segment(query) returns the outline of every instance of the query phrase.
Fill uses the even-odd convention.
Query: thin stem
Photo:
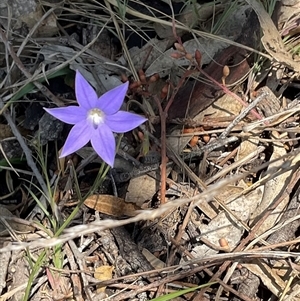
[[[167,201],[165,201],[166,187],[166,165],[167,161],[166,156],[166,117],[165,110],[163,110],[161,103],[157,96],[155,94],[154,98],[156,102],[158,108],[161,122],[161,167],[160,165],[161,173],[161,185],[160,190],[161,194],[160,198],[161,204],[163,204]]]
[[[161,123],[161,167],[160,165],[161,173],[161,190],[160,188],[161,196],[161,204],[163,204],[167,201],[165,200],[166,188],[166,184],[167,174],[166,170],[167,164],[167,157],[166,152],[167,154],[166,135],[166,123],[168,115],[168,111],[171,106],[173,103],[176,95],[179,89],[181,88],[185,81],[185,79],[195,72],[194,70],[187,70],[182,77],[179,82],[176,88],[173,89],[171,97],[170,97],[164,111],[160,102],[160,101],[157,96],[153,96],[158,106]]]
[[[234,93],[231,91],[225,86],[221,84],[204,71],[202,68],[199,68],[199,71],[210,80],[219,87],[227,94],[233,97],[234,98],[239,102],[245,107],[246,107],[249,105],[245,102],[239,97]],[[250,111],[253,116],[260,120],[262,119],[261,115],[254,109],[253,109]]]

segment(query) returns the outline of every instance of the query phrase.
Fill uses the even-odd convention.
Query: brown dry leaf
[[[14,135],[11,130],[11,127],[8,125],[4,124],[0,124],[0,140],[3,140],[7,138],[14,137]],[[21,127],[18,127],[18,129],[23,136],[27,136],[29,131]]]
[[[253,8],[257,15],[263,32],[263,37],[260,39],[265,49],[270,55],[273,58],[277,61],[287,66],[291,69],[297,72],[300,72],[300,62],[294,61],[292,55],[286,49],[280,35],[271,18],[262,5],[259,1],[255,0],[246,0],[249,5]]]
[[[205,116],[208,116],[215,119],[223,117],[237,116],[241,111],[243,107],[242,104],[235,99],[230,95],[226,94],[223,95],[223,96],[216,101],[210,106],[206,109],[202,111],[196,116],[192,120],[201,122],[204,120]]]
[[[235,160],[236,161],[242,160],[252,153],[256,151],[259,143],[259,141],[258,137],[254,136],[253,137],[249,137],[249,139],[245,140],[242,141],[238,148],[238,152],[236,157]]]
[[[127,202],[122,198],[117,197],[110,195],[90,195],[84,202],[84,204],[88,207],[104,214],[105,214],[116,217],[129,216],[135,216],[136,214],[136,210],[140,210],[141,208],[136,205],[132,203]]]
[[[292,173],[292,169],[282,173],[275,177],[268,180],[264,186],[264,192],[262,200],[260,204],[253,214],[251,218],[251,224],[252,226],[256,224],[258,220],[260,220],[265,213],[269,206],[276,201],[280,197],[286,186]],[[287,195],[277,208],[274,210],[260,227],[257,232],[257,235],[259,235],[270,229],[276,222],[287,204],[289,200],[289,196]],[[273,153],[270,159],[270,161],[280,158],[286,154],[286,151],[283,143],[277,141],[273,143]],[[284,163],[284,159],[271,163],[268,167],[267,173],[267,178],[274,175],[274,168],[279,167]]]
[[[279,14],[278,23],[282,33],[284,36],[289,35],[293,36],[294,35],[300,32],[300,25],[299,21],[300,9],[300,2],[297,0],[280,0],[281,4]]]
[[[144,248],[143,247],[142,253],[149,262],[154,269],[161,269],[165,267],[166,265],[165,263],[151,253],[148,249]]]
[[[104,266],[97,267],[95,270],[94,277],[100,281],[103,281],[112,279],[112,273],[115,267],[111,266],[104,265]],[[97,293],[105,292],[106,287],[100,287],[98,288],[97,289]]]
[[[272,264],[272,269],[276,274],[277,275],[282,278],[286,278],[290,275],[292,271],[292,267],[291,266],[288,262],[280,260],[275,261],[275,259]]]
[[[168,135],[167,140],[167,145],[172,148],[175,152],[181,154],[184,149],[188,144],[191,139],[192,136],[183,136],[182,134],[182,130],[177,128],[173,129],[175,130],[172,130],[170,135]]]
[[[13,135],[11,129],[9,125],[1,124],[0,125],[0,140],[10,137],[11,137],[15,136]]]
[[[145,175],[131,179],[128,187],[127,190],[126,199],[125,197],[126,202],[131,202],[140,206],[146,201],[151,199],[158,190],[159,188],[159,184],[157,180],[155,178],[155,172],[151,172],[150,175]]]
[[[280,293],[285,289],[286,283],[271,269],[269,265],[261,262],[256,262],[258,263],[243,263],[243,267],[245,267],[251,271],[254,274],[259,277],[264,284],[275,296],[279,297]]]

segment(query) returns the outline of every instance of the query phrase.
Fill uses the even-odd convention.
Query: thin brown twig
[[[166,130],[166,122],[168,115],[168,111],[171,106],[173,103],[176,95],[178,91],[182,86],[184,83],[186,78],[190,76],[195,71],[193,70],[187,70],[182,77],[179,82],[176,88],[174,88],[165,108],[163,109],[159,100],[157,96],[153,96],[158,106],[161,123],[161,190],[160,188],[161,196],[161,204],[163,204],[167,201],[165,199],[166,189],[166,173],[167,159]]]
[[[161,167],[160,165],[161,171],[161,185],[160,189],[161,199],[160,198],[161,204],[165,204],[166,184],[166,177],[167,179],[166,172],[166,167],[167,163],[166,150],[166,111],[164,110],[163,109],[159,100],[158,97],[154,96],[154,98],[158,107],[161,121]]]

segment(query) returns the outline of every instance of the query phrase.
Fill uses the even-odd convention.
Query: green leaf
[[[165,301],[172,300],[172,299],[183,295],[194,291],[199,289],[218,283],[216,282],[211,282],[213,283],[209,283],[198,286],[195,287],[182,290],[172,293],[162,296],[159,297],[151,300],[152,301]]]
[[[26,162],[26,160],[25,159],[17,158],[13,158],[9,160],[11,161],[10,162],[13,166],[17,166],[22,164]],[[0,160],[0,172],[3,170],[1,167],[10,167],[9,163],[7,162],[5,158],[4,158]]]
[[[30,82],[18,90],[14,96],[10,99],[10,102],[13,102],[19,99],[26,94],[31,92],[35,89],[35,85],[34,84]],[[69,74],[71,72],[69,68],[66,67],[62,69],[49,75],[47,79],[51,79],[57,77],[58,77]],[[44,78],[37,80],[41,83],[45,82],[45,78]]]

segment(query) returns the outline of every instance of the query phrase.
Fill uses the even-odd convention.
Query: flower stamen
[[[105,116],[104,112],[97,108],[92,108],[94,109],[89,110],[87,115],[87,119],[91,122],[94,128],[97,129],[99,125],[104,123]]]

